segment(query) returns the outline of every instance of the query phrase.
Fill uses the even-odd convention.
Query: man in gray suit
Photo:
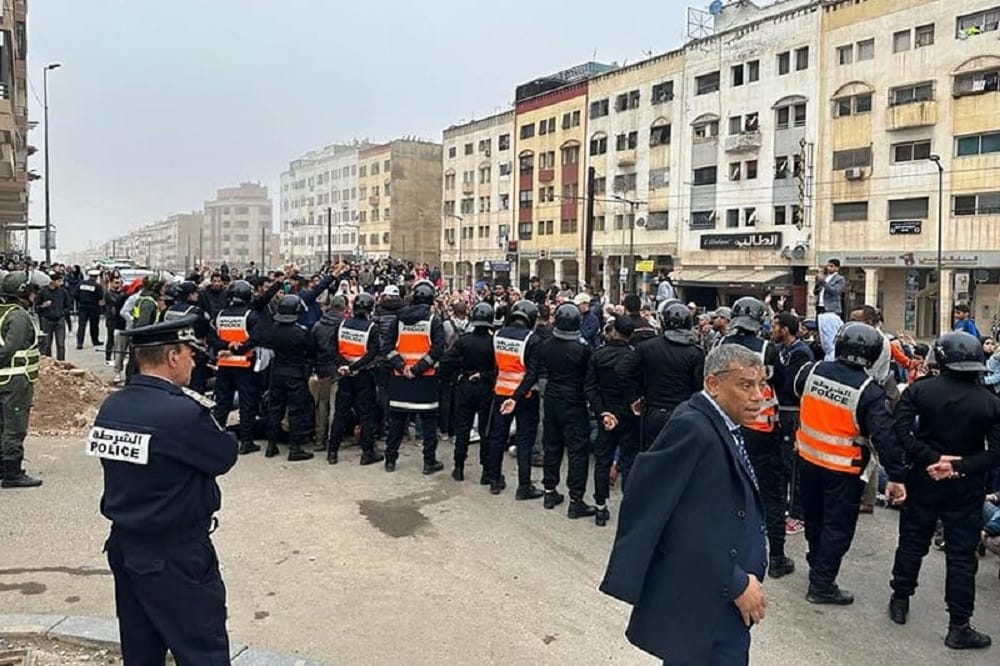
[[[830,361],[834,360],[834,339],[837,332],[843,324],[842,316],[843,310],[843,295],[847,285],[846,280],[839,272],[841,262],[837,258],[832,258],[827,262],[823,272],[815,277],[814,292],[816,297],[817,325],[820,337],[820,342],[826,355],[824,359]]]

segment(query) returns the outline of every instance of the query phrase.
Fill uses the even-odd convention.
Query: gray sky
[[[250,179],[276,188],[278,175],[298,154],[334,141],[367,137],[377,141],[410,134],[440,141],[442,128],[463,120],[490,115],[512,102],[515,85],[593,58],[603,62],[640,60],[646,51],[662,52],[682,44],[687,23],[683,0],[633,0],[626,5],[597,0],[479,3],[471,0],[387,1],[381,3],[297,0],[35,0],[29,4],[29,77],[40,100],[43,66],[58,61],[64,67],[49,74],[52,222],[58,227],[60,252],[81,249],[175,212],[199,209],[217,188]],[[40,180],[32,189],[31,222],[44,222],[43,187]],[[31,119],[40,121],[30,143],[43,148],[42,104],[31,94]],[[44,173],[41,149],[31,160],[29,167]],[[30,240],[37,257],[38,231]]]

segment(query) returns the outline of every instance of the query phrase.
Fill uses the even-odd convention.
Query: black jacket
[[[343,313],[335,310],[330,310],[322,316],[320,320],[312,327],[311,333],[316,349],[316,360],[315,369],[318,376],[322,378],[335,376],[337,367],[335,363],[333,353],[337,346],[337,335],[339,323],[345,319]]]
[[[779,347],[779,354],[780,363],[775,368],[774,385],[780,406],[797,407],[799,402],[794,390],[794,381],[800,369],[805,365],[814,361],[812,350],[804,341],[797,339],[790,345]]]
[[[40,318],[54,323],[68,318],[72,309],[72,298],[65,287],[59,287],[55,289],[44,287],[37,294],[35,302],[35,309]]]
[[[264,337],[265,346],[274,351],[274,357],[270,366],[272,376],[306,379],[310,376],[316,356],[315,340],[305,328],[295,323],[288,324],[284,323],[271,326]]]
[[[574,405],[585,405],[586,401],[584,389],[591,352],[586,340],[580,338],[569,340],[553,336],[541,344],[539,354],[547,381],[545,392],[545,400],[555,400]]]
[[[492,336],[489,329],[477,328],[466,334],[460,336],[452,347],[447,350],[440,363],[440,372],[447,377],[452,377],[460,381],[474,375],[478,375],[477,381],[492,385],[496,377],[496,363]]]
[[[228,303],[228,297],[225,287],[217,291],[210,288],[205,288],[201,293],[200,300],[200,304],[203,310],[208,313],[213,320],[220,311],[227,307]]]
[[[646,407],[650,409],[664,409],[670,411],[703,388],[703,380],[705,353],[694,342],[693,336],[690,344],[683,344],[670,340],[664,334],[644,342],[636,347],[640,369],[640,393],[645,399]]]
[[[99,308],[104,296],[104,292],[98,281],[92,278],[89,278],[81,282],[77,289],[77,300],[80,308],[95,310]]]
[[[610,412],[620,420],[632,416],[631,405],[638,397],[637,375],[638,365],[637,361],[638,357],[634,348],[624,341],[614,340],[592,353],[585,388],[588,401],[595,415],[599,416],[603,413]]]
[[[397,324],[399,311],[405,306],[401,297],[388,297],[378,304],[372,318],[379,330],[379,338],[381,342],[380,355],[384,357],[391,352],[397,336]]]

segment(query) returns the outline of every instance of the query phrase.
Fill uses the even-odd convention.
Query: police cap
[[[186,344],[196,349],[204,351],[203,347],[195,335],[194,326],[198,321],[198,317],[194,315],[188,315],[173,320],[126,330],[119,332],[129,339],[130,345],[134,348],[159,346],[177,344]]]

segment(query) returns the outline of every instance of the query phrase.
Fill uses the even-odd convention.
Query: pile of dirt
[[[33,666],[68,666],[99,665],[104,666],[121,664],[121,658],[112,650],[83,647],[44,638],[15,638],[0,639],[0,665],[13,664],[17,665],[26,664]]]
[[[93,423],[100,405],[113,388],[106,382],[90,372],[67,362],[56,361],[48,357],[42,357],[40,377],[35,387],[34,400],[30,418],[29,429],[31,435],[53,437],[71,437],[84,435]]]

